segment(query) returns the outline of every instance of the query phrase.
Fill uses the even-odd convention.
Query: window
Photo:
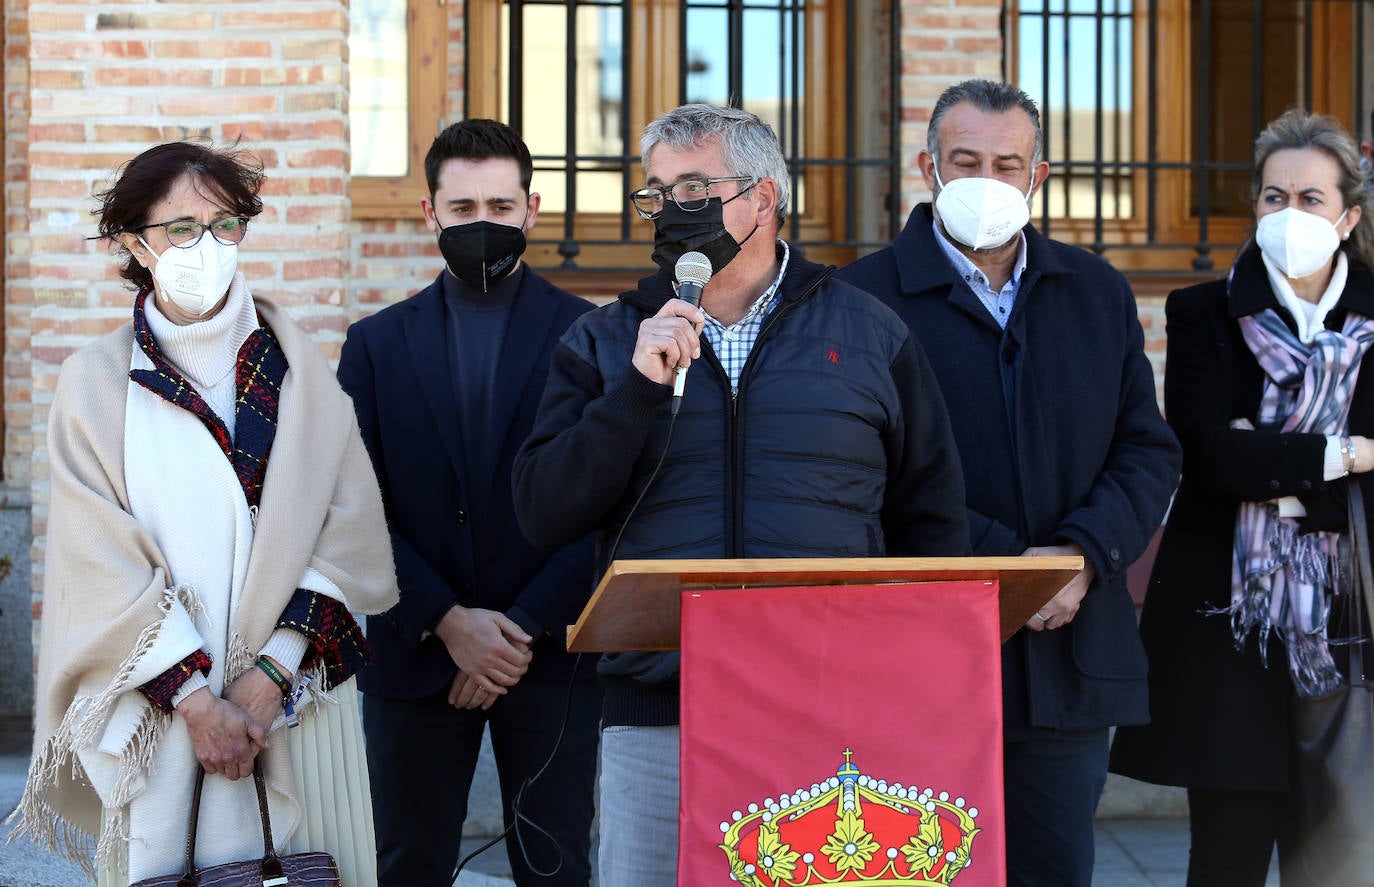
[[[1040,212],[1055,218],[1130,218],[1133,214],[1130,163],[1134,158],[1135,142],[1131,129],[1135,99],[1133,93],[1134,25],[1131,0],[1108,0],[1101,4],[1079,0],[1028,0],[1021,4],[1016,37],[1018,85],[1042,107],[1046,156],[1058,161],[1053,176],[1039,194]]]
[[[427,194],[423,165],[424,154],[443,123],[446,73],[447,21],[442,0],[411,0],[403,5],[386,0],[352,0],[350,7],[349,65],[350,87],[351,193],[353,218],[414,218],[419,197]]]
[[[1297,104],[1335,115],[1357,134],[1374,98],[1374,0],[1063,0],[1018,0],[1008,17],[1008,76],[1040,103],[1053,176],[1036,203],[1040,229],[1102,251],[1118,268],[1139,270],[1210,269],[1227,263],[1251,227],[1249,188],[1254,139],[1265,123]]]
[[[653,227],[631,212],[625,195],[644,183],[637,145],[643,126],[664,111],[688,101],[740,105],[772,124],[792,168],[792,214],[782,234],[805,245],[809,256],[826,261],[848,261],[858,244],[885,244],[897,227],[897,170],[892,159],[896,118],[891,103],[893,11],[887,0],[848,0],[847,4],[814,0],[621,0],[476,0],[469,6],[469,114],[504,120],[522,132],[535,158],[534,188],[544,200],[528,257],[536,267],[628,272],[646,269]]]

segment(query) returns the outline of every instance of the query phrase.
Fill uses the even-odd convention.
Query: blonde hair
[[[1300,109],[1291,109],[1270,123],[1256,140],[1251,187],[1251,203],[1257,201],[1262,188],[1265,165],[1275,152],[1286,150],[1311,149],[1322,151],[1336,162],[1338,169],[1338,185],[1346,209],[1360,207],[1361,218],[1341,246],[1352,257],[1374,270],[1374,220],[1371,216],[1370,200],[1363,186],[1359,147],[1347,130],[1332,116],[1313,114]]]

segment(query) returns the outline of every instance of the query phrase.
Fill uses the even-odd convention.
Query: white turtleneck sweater
[[[236,272],[229,287],[226,303],[216,314],[189,324],[177,325],[160,312],[160,296],[153,294],[145,301],[145,315],[149,328],[164,356],[195,389],[224,424],[232,440],[235,434],[236,370],[238,353],[249,336],[261,326],[242,272]],[[259,653],[278,662],[292,674],[297,671],[308,646],[308,639],[298,631],[277,628]],[[173,697],[173,704],[178,704],[192,692],[209,683],[198,671],[187,680]]]
[[[245,341],[260,325],[242,273],[236,272],[230,284],[226,303],[217,314],[180,326],[161,313],[161,296],[155,294],[145,302],[145,314],[150,329],[165,357],[186,378],[225,425],[232,441],[235,433],[236,366],[238,353]]]

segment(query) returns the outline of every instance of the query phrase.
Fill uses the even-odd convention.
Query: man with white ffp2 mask
[[[1121,274],[1087,251],[1046,239],[1029,224],[1029,202],[1048,177],[1037,107],[1023,92],[1005,84],[973,79],[947,89],[933,108],[926,147],[917,162],[935,203],[918,205],[892,246],[843,269],[838,276],[878,296],[905,320],[929,357],[951,416],[966,486],[968,523],[975,556],[1078,555],[1086,566],[1003,645],[1004,774],[1007,885],[1090,885],[1093,867],[1093,815],[1106,777],[1108,728],[1148,718],[1145,659],[1125,581],[1126,568],[1144,551],[1166,508],[1181,466],[1177,442],[1160,414],[1131,290]]]
[[[1022,193],[1017,187],[999,179],[975,175],[956,178],[947,184],[941,181],[938,161],[932,169],[936,179],[935,215],[938,224],[948,238],[986,258],[998,257],[1005,253],[1013,238],[1017,238],[1017,253],[1024,240],[1018,237],[1020,230],[1030,221],[1029,201],[1034,191],[1036,171],[1032,171],[1027,193]]]

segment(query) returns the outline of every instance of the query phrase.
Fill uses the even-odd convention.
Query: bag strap
[[[255,756],[253,767],[253,775],[263,831],[264,853],[262,860],[263,887],[274,887],[274,884],[286,885],[280,860],[275,851],[271,831],[265,784],[261,769],[260,758]],[[198,887],[198,876],[194,861],[199,813],[205,774],[204,768],[198,766],[195,781],[189,818],[185,853],[184,872],[176,887]]]
[[[1366,513],[1361,486],[1356,476],[1352,475],[1348,477],[1348,517],[1353,573],[1351,609],[1352,615],[1352,629],[1358,632],[1358,636],[1350,645],[1348,683],[1354,685],[1365,680],[1364,647],[1374,635],[1371,629],[1370,617],[1374,612],[1374,567],[1371,563],[1371,554]]]

